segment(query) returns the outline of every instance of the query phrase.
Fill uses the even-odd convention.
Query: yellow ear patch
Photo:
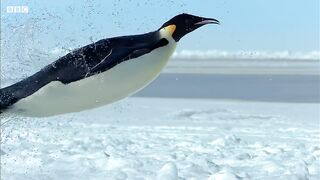
[[[176,29],[176,25],[168,25],[170,26],[166,26],[164,29],[172,36],[172,35],[175,31]]]

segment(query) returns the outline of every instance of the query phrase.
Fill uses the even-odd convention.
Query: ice
[[[208,180],[239,180],[240,178],[238,176],[231,172],[226,171],[228,170],[224,170],[222,171],[221,171],[215,174],[210,176]]]
[[[210,50],[204,51],[196,50],[183,50],[179,52],[175,52],[173,55],[174,58],[183,59],[237,59],[287,59],[298,60],[296,59],[308,60],[312,59],[313,60],[319,60],[320,56],[320,51],[301,52],[279,51],[274,52],[260,51],[232,51]]]
[[[162,167],[158,173],[157,178],[159,180],[177,180],[178,178],[178,172],[177,168],[175,164],[171,162],[172,163],[167,163]]]
[[[110,157],[108,160],[108,162],[106,168],[108,170],[120,169],[124,167],[126,167],[127,163],[124,159],[120,158],[118,158]]]
[[[223,147],[233,145],[240,143],[241,139],[240,141],[240,138],[239,138],[234,135],[229,135],[223,138],[220,138],[216,139],[212,142],[209,144],[214,145],[221,146]]]
[[[314,180],[320,178],[319,113],[319,104],[313,103],[271,103],[219,100],[147,98],[129,98],[113,105],[88,111],[48,118],[38,119],[21,117],[10,114],[1,114],[1,123],[6,122],[1,128],[1,179],[198,179],[298,179],[307,179]]]

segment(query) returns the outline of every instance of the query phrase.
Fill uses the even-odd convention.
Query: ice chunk
[[[121,168],[125,166],[127,165],[125,164],[127,164],[125,160],[121,158],[117,158],[111,157],[108,159],[107,170],[111,170]]]
[[[268,173],[269,174],[273,174],[273,175],[277,174],[281,174],[283,170],[283,167],[279,164],[280,162],[279,163],[271,161],[267,162],[266,162],[264,166],[263,165],[262,170]]]
[[[242,179],[235,174],[231,172],[226,170],[223,170],[219,172],[212,175],[207,179],[210,180],[239,180]]]
[[[7,153],[5,151],[1,150],[0,151],[0,155],[6,155]]]
[[[178,178],[178,171],[176,165],[174,163],[170,162],[171,163],[168,163],[163,166],[158,173],[157,178],[159,180],[177,180]]]
[[[290,172],[291,170],[291,174],[294,174],[297,179],[309,179],[309,171],[306,163],[302,161],[298,163],[295,166],[291,167]]]
[[[241,141],[241,139],[234,135],[228,135],[223,138],[220,138],[216,139],[209,143],[209,144],[213,145],[222,146],[222,147],[227,146],[239,144]]]

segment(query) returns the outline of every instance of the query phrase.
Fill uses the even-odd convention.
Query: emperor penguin
[[[158,30],[144,34],[116,37],[103,39],[75,50],[58,59],[34,74],[10,86],[0,89],[0,111],[9,110],[24,116],[35,117],[45,117],[74,112],[79,112],[85,110],[94,108],[109,104],[129,96],[144,88],[158,76],[175,50],[177,44],[182,37],[204,25],[209,24],[220,24],[217,19],[201,17],[184,13],[176,16],[163,24]]]

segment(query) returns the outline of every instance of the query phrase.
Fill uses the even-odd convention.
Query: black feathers
[[[155,49],[167,45],[169,42],[165,39],[159,39],[159,34],[157,31],[145,34],[132,36],[124,36],[101,40],[78,49],[60,58],[42,69],[33,75],[17,83],[5,88],[0,89],[0,109],[5,109],[21,99],[31,95],[47,84],[53,81],[59,81],[65,84],[71,83],[91,76],[108,70],[121,63],[138,57],[150,52]]]

